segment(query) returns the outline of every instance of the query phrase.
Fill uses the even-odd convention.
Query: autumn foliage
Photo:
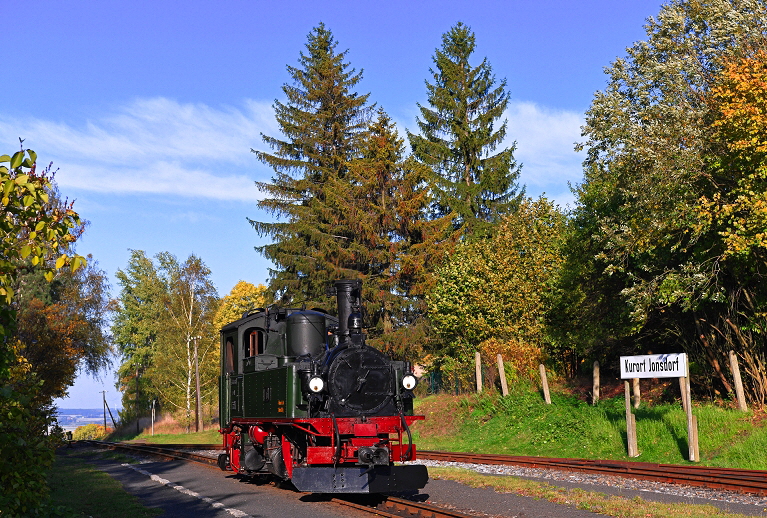
[[[767,260],[767,53],[761,49],[747,57],[729,62],[722,71],[717,85],[711,90],[710,101],[717,117],[713,124],[720,142],[727,152],[717,163],[716,179],[722,187],[711,196],[701,196],[699,213],[702,223],[717,227],[724,241],[723,257],[752,255],[760,262]]]
[[[89,424],[80,426],[73,431],[73,440],[101,440],[105,438],[109,432],[109,429],[101,425],[91,423]]]
[[[0,185],[2,189],[0,225],[0,416],[0,508],[0,512],[9,516],[41,516],[48,490],[45,480],[46,470],[53,460],[53,441],[43,434],[49,421],[44,414],[52,396],[40,392],[44,385],[39,372],[41,365],[25,357],[26,347],[43,336],[25,337],[18,334],[15,308],[12,304],[16,301],[19,290],[18,282],[24,272],[34,268],[48,281],[52,280],[56,271],[68,265],[70,271],[75,271],[85,262],[82,257],[68,253],[69,246],[78,236],[79,217],[68,204],[52,204],[53,185],[47,171],[36,171],[36,154],[30,150],[23,150],[0,158],[0,174]],[[41,315],[38,321],[47,323],[47,316]]]
[[[444,370],[470,373],[475,351],[483,349],[490,354],[501,353],[506,359],[513,360],[520,371],[528,372],[530,360],[537,364],[547,343],[545,316],[551,307],[556,281],[563,263],[561,252],[561,241],[564,235],[565,216],[550,202],[542,198],[536,201],[525,200],[517,211],[504,217],[498,225],[492,238],[461,245],[443,267],[437,268],[437,285],[427,299],[430,320],[444,345],[437,353]]]

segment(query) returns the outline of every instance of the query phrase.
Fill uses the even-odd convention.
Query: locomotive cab
[[[361,315],[361,281],[344,280],[335,282],[334,289],[338,305],[338,318],[317,310],[291,309],[272,307],[247,313],[221,330],[220,412],[225,453],[219,459],[219,467],[246,475],[269,473],[292,482],[300,491],[323,492],[378,492],[421,489],[429,478],[424,466],[399,464],[417,458],[409,426],[423,416],[414,416],[412,402],[416,381],[408,363],[390,360],[386,355],[366,344]]]

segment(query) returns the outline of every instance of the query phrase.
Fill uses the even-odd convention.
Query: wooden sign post
[[[592,404],[596,405],[599,400],[600,394],[600,377],[599,362],[595,361],[593,364],[593,374],[592,397]]]
[[[633,457],[639,455],[636,445],[636,431],[635,416],[631,413],[629,380],[637,380],[637,386],[639,378],[678,378],[682,395],[682,404],[687,416],[688,446],[689,460],[695,462],[699,461],[699,454],[697,424],[696,418],[692,413],[689,378],[688,359],[685,353],[667,354],[620,357],[620,363],[621,379],[625,379],[626,412],[628,448],[628,454]],[[635,392],[638,404],[638,388]],[[632,437],[634,442],[632,446]]]

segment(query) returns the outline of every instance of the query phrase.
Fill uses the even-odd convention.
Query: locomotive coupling
[[[375,447],[361,447],[358,451],[359,464],[374,465],[388,465],[390,461],[390,457],[389,450],[385,448]]]

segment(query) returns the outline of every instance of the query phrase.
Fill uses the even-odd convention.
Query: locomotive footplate
[[[395,466],[376,466],[371,469],[367,466],[333,467],[294,467],[291,481],[298,490],[303,492],[326,493],[375,493],[414,490],[423,488],[429,480],[426,466],[420,465],[411,465],[405,466],[397,465]]]

